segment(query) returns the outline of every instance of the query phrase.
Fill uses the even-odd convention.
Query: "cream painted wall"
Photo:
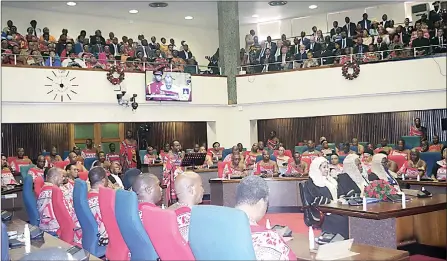
[[[446,108],[446,57],[413,60],[362,65],[360,77],[352,81],[345,80],[341,75],[340,67],[242,77],[237,77],[238,95],[238,105],[227,106],[226,77],[193,76],[193,103],[169,102],[144,102],[144,74],[128,73],[125,81],[128,94],[137,93],[138,110],[134,112],[129,108],[118,106],[116,100],[116,93],[111,85],[105,78],[105,72],[94,71],[70,70],[70,75],[78,78],[74,81],[79,85],[78,95],[70,102],[55,102],[48,94],[47,77],[52,75],[52,69],[39,69],[6,67],[2,68],[2,123],[74,122],[134,122],[157,121],[207,121],[208,144],[218,140],[226,148],[240,142],[247,148],[258,139],[256,119],[266,119],[370,113]]]
[[[108,38],[109,32],[114,32],[116,37],[121,41],[121,37],[125,35],[132,38],[136,41],[139,34],[144,34],[148,41],[151,36],[156,36],[158,42],[161,37],[165,37],[169,41],[170,38],[174,38],[178,47],[183,39],[186,41],[200,65],[207,65],[208,63],[204,56],[210,56],[214,54],[219,45],[218,34],[217,30],[194,27],[178,26],[137,21],[132,23],[128,20],[112,18],[97,17],[79,14],[66,14],[55,12],[8,7],[2,6],[2,17],[1,15],[2,28],[6,26],[7,20],[12,20],[17,27],[20,33],[26,34],[26,29],[30,26],[29,22],[34,19],[38,22],[38,27],[42,29],[45,27],[49,27],[51,35],[58,38],[64,28],[68,29],[69,35],[75,39],[79,35],[81,30],[86,30],[87,35],[93,35],[95,30],[100,29],[104,38]]]

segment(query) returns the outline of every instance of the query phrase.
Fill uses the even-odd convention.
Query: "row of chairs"
[[[97,224],[88,204],[87,195],[87,186],[84,181],[76,179],[73,195],[74,208],[82,230],[82,247],[97,257],[105,256],[109,260],[129,260],[129,250],[131,254],[131,260],[194,260],[255,260],[248,219],[245,213],[236,209],[217,206],[196,206],[192,208],[189,232],[189,244],[184,241],[178,230],[175,212],[157,208],[143,207],[143,222],[139,218],[138,202],[136,194],[132,192],[101,187],[99,191],[99,204],[101,213],[109,238],[109,244],[105,247],[98,246],[98,229]],[[59,238],[73,245],[73,236],[77,229],[62,201],[63,195],[59,188],[53,187],[53,206],[56,217],[60,225]],[[26,175],[23,190],[23,197],[30,224],[35,226],[39,226],[39,216],[32,185],[33,181],[31,175]]]

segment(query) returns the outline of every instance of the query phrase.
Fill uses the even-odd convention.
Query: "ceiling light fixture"
[[[287,4],[287,1],[271,1],[267,3],[271,6],[282,6]]]
[[[191,20],[194,18],[191,16],[185,16],[185,20]]]
[[[152,2],[154,3],[149,3],[149,6],[155,8],[163,8],[168,6],[168,3],[162,2]]]
[[[258,18],[260,16],[256,14],[254,14],[253,13],[252,18]]]
[[[75,2],[68,2],[66,3],[67,5],[73,7],[71,6],[75,6],[78,4]]]
[[[137,14],[139,11],[135,9],[133,9],[128,11],[130,12],[128,13],[133,14]]]
[[[309,9],[315,9],[319,7],[316,5],[311,5],[310,4]]]

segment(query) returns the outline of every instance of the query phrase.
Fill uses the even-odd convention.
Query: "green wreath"
[[[118,85],[121,84],[124,79],[125,79],[124,68],[119,66],[113,65],[109,70],[107,74],[107,80],[114,85]],[[118,74],[118,77],[115,76],[115,74]]]
[[[360,67],[357,62],[353,61],[354,62],[348,61],[342,65],[342,74],[345,79],[353,80],[354,79],[358,77],[360,72]],[[354,71],[351,73],[349,73],[349,69],[351,69]]]

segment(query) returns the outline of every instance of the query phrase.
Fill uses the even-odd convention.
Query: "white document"
[[[319,246],[315,260],[333,260],[346,258],[352,256],[359,254],[351,251],[350,250],[354,240],[353,239],[349,239],[349,240],[340,241]]]

